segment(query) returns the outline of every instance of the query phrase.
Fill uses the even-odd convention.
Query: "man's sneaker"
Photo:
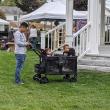
[[[24,82],[20,82],[21,85],[24,85]]]
[[[24,85],[24,83],[25,82],[21,81],[15,84],[21,85]]]

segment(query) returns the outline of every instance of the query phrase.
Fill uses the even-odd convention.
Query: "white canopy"
[[[107,8],[105,11],[105,16],[109,16],[110,18],[110,12]]]
[[[0,24],[5,25],[9,25],[9,22],[5,20],[1,19],[0,20]]]
[[[23,16],[20,18],[20,21],[27,21],[31,20],[44,19],[66,19],[66,5],[60,2],[61,1],[57,1],[55,2],[50,2],[46,3],[43,5],[38,9],[34,11],[33,12]],[[87,19],[87,11],[77,11],[74,10],[73,14],[74,12],[73,19]]]

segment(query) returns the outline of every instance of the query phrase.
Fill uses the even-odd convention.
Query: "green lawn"
[[[27,60],[25,66],[25,68],[22,74],[24,81],[25,79],[25,83],[26,84],[17,86],[19,85],[14,84],[14,79],[15,61],[14,54],[1,51],[0,52],[0,110],[110,110],[110,74],[108,73],[101,73],[89,71],[82,71],[78,72],[78,82],[76,83],[62,82],[61,83],[62,77],[57,77],[59,76],[53,77],[54,76],[49,77],[50,83],[43,85],[40,84],[32,80],[32,76],[34,75],[33,69],[34,65],[38,60],[35,54],[33,53],[28,53]]]

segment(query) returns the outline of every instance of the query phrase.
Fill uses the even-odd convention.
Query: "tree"
[[[28,12],[28,13],[33,11],[40,7],[43,3],[45,3],[46,0],[15,0],[15,3],[17,7],[18,7],[23,11]]]
[[[0,5],[3,6],[15,6],[15,4],[14,0],[5,0],[3,1],[2,1]]]
[[[86,11],[87,9],[88,4],[87,6],[88,3],[88,0],[75,0],[74,3],[74,8],[77,10],[81,10]]]
[[[4,13],[0,10],[0,18],[2,19],[6,19],[6,17]]]
[[[18,7],[23,11],[28,12],[28,13],[33,11],[40,7],[42,4],[46,2],[46,0],[14,0],[15,2],[16,6]],[[85,10],[83,11],[87,10],[87,4],[88,0],[75,0],[74,3],[74,8],[77,10]],[[12,1],[14,1],[12,0],[10,0]]]

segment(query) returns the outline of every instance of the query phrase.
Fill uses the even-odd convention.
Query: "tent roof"
[[[57,2],[50,2],[46,3],[36,10],[26,15],[24,15],[23,18],[22,16],[20,20],[23,21],[33,20],[40,19],[66,19],[66,5],[65,5],[59,1],[55,1]],[[74,9],[74,13],[73,18],[76,19],[87,19],[87,11],[75,11]]]
[[[9,25],[9,22],[5,20],[1,19],[0,20],[0,24]]]

